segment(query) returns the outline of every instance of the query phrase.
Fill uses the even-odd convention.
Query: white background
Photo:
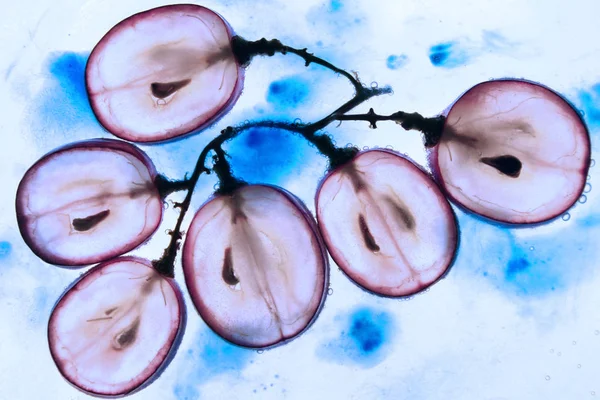
[[[474,219],[457,209],[461,231],[461,247],[455,264],[448,276],[425,293],[406,301],[377,298],[352,285],[332,264],[331,285],[333,292],[315,325],[305,334],[288,345],[259,354],[229,346],[209,332],[188,300],[188,326],[180,351],[161,377],[131,399],[281,399],[440,399],[483,400],[592,399],[600,395],[600,289],[596,189],[592,189],[585,204],[577,205],[566,222],[560,219],[542,228],[510,230]],[[591,132],[594,156],[600,118],[594,119],[594,85],[600,81],[599,3],[593,0],[455,0],[341,1],[341,7],[318,1],[232,0],[201,2],[221,15],[246,39],[277,38],[294,47],[305,47],[344,69],[356,71],[363,82],[392,85],[394,94],[375,99],[356,110],[365,112],[370,107],[383,114],[401,110],[435,116],[472,85],[491,78],[524,77],[555,89],[584,111]],[[3,188],[0,192],[0,241],[5,242],[0,259],[0,400],[43,399],[84,399],[89,397],[70,386],[56,370],[47,349],[46,324],[55,300],[83,270],[59,269],[37,259],[21,240],[16,225],[14,198],[19,179],[40,156],[63,144],[88,138],[110,136],[72,99],[73,91],[49,69],[49,60],[65,52],[88,53],[107,30],[131,14],[167,3],[129,0],[60,1],[34,0],[4,4],[0,35],[1,136],[0,155]],[[351,86],[320,67],[304,68],[303,61],[288,55],[254,60],[247,70],[245,90],[233,111],[210,129],[185,140],[161,146],[143,146],[163,174],[178,179],[190,171],[201,148],[225,126],[277,113],[266,99],[270,82],[299,74],[311,83],[310,100],[276,116],[307,121],[317,119],[352,96]],[[425,154],[418,133],[406,133],[393,123],[380,123],[377,130],[369,130],[366,123],[350,122],[327,128],[339,144],[351,143],[361,146],[391,146],[425,165]],[[373,359],[361,360],[349,356],[343,337],[348,315],[362,306],[393,318],[385,343]],[[294,164],[290,172],[273,180],[301,197],[312,210],[315,187],[325,171],[326,163],[309,149],[310,157]],[[157,258],[165,244],[164,230],[174,226],[171,206],[154,240],[132,254]],[[530,273],[509,280],[505,268],[516,248],[525,249],[533,266]],[[457,65],[436,68],[429,59],[430,46],[451,41]],[[196,209],[210,194],[215,181],[203,178],[193,202]],[[406,63],[395,70],[387,67],[389,55],[405,55]],[[594,188],[597,178],[593,167],[589,181]],[[178,268],[175,276],[183,288],[182,274]]]

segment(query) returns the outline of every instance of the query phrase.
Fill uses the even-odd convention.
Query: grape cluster
[[[385,116],[374,113],[348,114],[351,109],[375,96],[391,92],[391,88],[365,87],[355,76],[301,49],[291,48],[276,40],[247,41],[236,35],[221,15],[197,5],[170,5],[135,14],[113,27],[93,49],[86,67],[86,88],[95,117],[106,130],[123,140],[97,139],[70,144],[45,155],[26,172],[16,194],[16,213],[22,238],[39,258],[54,265],[81,266],[99,263],[72,284],[53,308],[48,327],[49,349],[61,374],[75,387],[92,395],[115,397],[137,392],[158,376],[174,355],[185,328],[186,313],[182,293],[174,278],[174,262],[183,239],[182,265],[186,287],[200,316],[217,334],[236,345],[260,349],[280,345],[302,334],[315,320],[326,298],[329,278],[328,253],[350,279],[365,290],[384,297],[406,297],[426,289],[444,276],[455,258],[459,234],[456,218],[448,201],[488,219],[510,224],[534,224],[551,220],[573,205],[582,192],[590,162],[590,136],[578,112],[558,94],[536,83],[513,79],[487,81],[468,90],[441,115],[431,118],[401,111]],[[277,53],[296,55],[346,77],[355,88],[355,96],[324,118],[313,123],[256,121],[225,129],[203,149],[191,177],[177,182],[161,176],[145,153],[130,142],[147,143],[177,139],[210,126],[231,109],[242,92],[245,70],[254,56],[271,56]],[[250,184],[233,175],[222,144],[235,138],[240,132],[257,126],[283,129],[304,137],[329,159],[329,170],[315,195],[316,219],[298,197],[282,188],[266,184]],[[387,149],[359,150],[353,147],[337,148],[329,136],[317,133],[333,121],[367,121],[373,129],[378,121],[394,121],[405,129],[422,131],[432,174],[402,154]],[[123,255],[141,246],[156,232],[162,220],[164,199],[175,191],[188,191],[183,202],[175,204],[180,213],[168,247],[159,259],[152,261]],[[197,211],[183,238],[182,222],[200,175],[214,172],[221,183],[213,196]]]

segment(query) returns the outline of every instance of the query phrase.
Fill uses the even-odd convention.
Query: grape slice
[[[461,96],[449,109],[440,142],[430,154],[430,164],[436,178],[451,200],[470,211],[496,221],[515,224],[538,223],[552,219],[561,214],[575,203],[583,191],[590,162],[590,138],[585,124],[575,109],[559,95],[544,87],[531,82],[516,80],[498,80],[478,84]]]
[[[126,142],[104,139],[97,139],[73,143],[55,150],[43,157],[26,172],[18,187],[16,199],[16,210],[18,225],[24,241],[39,258],[51,264],[78,266],[104,261],[134,249],[150,237],[157,228],[162,218],[162,201],[154,182],[157,173],[151,161],[141,150]]]
[[[316,196],[317,219],[327,247],[332,257],[345,274],[362,288],[378,295],[392,297],[410,296],[430,286],[444,275],[454,258],[458,239],[456,220],[451,207],[433,180],[413,163],[395,152],[384,150],[370,150],[357,154],[352,160],[329,173],[321,183]]]
[[[133,15],[114,26],[100,41],[92,51],[86,67],[86,86],[92,108],[99,122],[111,133],[121,138],[137,142],[153,142],[171,139],[207,126],[230,110],[242,91],[244,71],[236,61],[231,48],[232,29],[224,19],[214,12],[204,7],[188,4],[158,7]]]
[[[181,292],[174,280],[161,275],[153,269],[149,261],[133,257],[121,257],[99,265],[91,269],[73,284],[58,301],[50,317],[48,328],[48,336],[51,355],[61,374],[77,388],[92,395],[109,396],[121,396],[137,391],[151,383],[162,371],[176,352],[185,327],[185,308]]]
[[[262,185],[250,185],[240,188],[230,195],[218,195],[208,202],[196,213],[187,234],[183,250],[183,266],[186,283],[193,302],[201,317],[218,334],[234,344],[254,348],[262,348],[280,344],[299,335],[313,322],[323,303],[328,279],[328,263],[326,253],[315,222],[307,208],[293,195],[280,188]]]

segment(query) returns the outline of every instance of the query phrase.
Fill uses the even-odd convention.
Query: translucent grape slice
[[[146,386],[159,375],[175,353],[185,327],[185,308],[181,292],[174,280],[160,275],[152,267],[149,261],[132,257],[121,257],[92,268],[72,285],[58,301],[50,317],[48,331],[50,352],[60,372],[68,381],[79,389],[93,395],[116,396],[130,394]]]
[[[180,4],[161,7],[145,11],[127,18],[112,28],[100,41],[90,55],[86,69],[86,86],[92,108],[100,123],[109,131],[120,138],[137,142],[156,142],[174,138],[209,125],[228,111],[233,105],[241,93],[244,73],[233,55],[230,43],[233,31],[226,21],[214,12],[204,7],[188,4]]]
[[[204,205],[196,214],[188,231],[183,250],[183,266],[186,283],[193,301],[200,315],[215,332],[227,340],[242,346],[257,348],[269,347],[284,342],[297,336],[313,322],[322,305],[328,280],[328,264],[325,250],[314,220],[305,206],[291,194],[280,188],[260,185],[250,185],[237,190],[231,195],[217,196]]]
[[[590,161],[590,141],[587,128],[576,110],[560,96],[547,88],[531,82],[516,80],[498,80],[478,84],[465,93],[450,107],[440,142],[430,155],[430,163],[436,179],[454,202],[475,213],[500,222],[519,224],[544,222],[561,214],[575,203],[583,191]]]
[[[383,150],[371,150],[358,153],[354,159],[329,173],[322,182],[316,196],[317,219],[328,250],[339,267],[359,286],[378,295],[393,297],[409,296],[427,288],[443,276],[453,260],[457,245],[458,235],[454,214],[449,204],[433,180],[413,163],[394,152]]]
[[[85,265],[110,259],[136,248],[153,234],[162,219],[162,201],[154,182],[157,173],[150,159],[140,150],[128,143],[114,140],[97,139],[74,143],[58,149],[44,156],[27,171],[20,183],[16,198],[16,215],[22,237],[35,254],[47,263],[71,266]]]

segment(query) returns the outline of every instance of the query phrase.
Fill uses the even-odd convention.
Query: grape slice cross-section
[[[409,296],[427,288],[445,274],[453,260],[457,245],[458,235],[456,223],[452,209],[433,180],[409,160],[393,152],[385,150],[371,150],[357,154],[352,160],[332,171],[322,182],[316,197],[317,218],[328,250],[339,267],[357,284],[368,291],[384,296],[394,297]]]
[[[294,196],[280,188],[262,185],[249,185],[239,189],[230,195],[218,195],[203,206],[196,214],[189,229],[183,250],[183,264],[186,283],[193,301],[200,315],[211,328],[228,341],[247,347],[264,348],[280,344],[297,336],[313,322],[323,302],[328,279],[328,266],[325,249],[314,220],[304,205]]]
[[[531,82],[515,80],[497,80],[478,84],[467,91],[449,108],[440,141],[430,154],[430,163],[437,181],[450,198],[459,205],[475,213],[496,221],[515,224],[538,223],[550,220],[562,214],[576,202],[583,191],[590,162],[590,140],[588,131],[580,115],[567,101],[549,89]]]
[[[122,21],[111,29],[100,41],[91,53],[86,68],[86,86],[92,108],[100,123],[109,131],[118,137],[136,142],[156,142],[175,138],[208,125],[220,117],[232,107],[241,93],[244,71],[235,58],[231,47],[232,29],[224,19],[210,9],[190,4],[181,4],[159,7],[136,14]]]
[[[185,318],[185,312],[182,294],[174,281],[158,274],[147,260],[131,257],[122,257],[110,261],[93,268],[72,285],[60,299],[52,312],[48,327],[48,336],[51,354],[60,372],[71,384],[90,394],[110,397],[130,394],[146,385],[162,371],[173,354],[183,333]]]
[[[17,219],[22,236],[31,249],[47,263],[72,266],[85,265],[106,260],[120,255],[140,245],[157,229],[162,217],[162,201],[154,183],[157,174],[153,165],[147,156],[133,145],[115,140],[98,139],[75,143],[56,150],[46,155],[27,171],[18,188],[16,199]]]

